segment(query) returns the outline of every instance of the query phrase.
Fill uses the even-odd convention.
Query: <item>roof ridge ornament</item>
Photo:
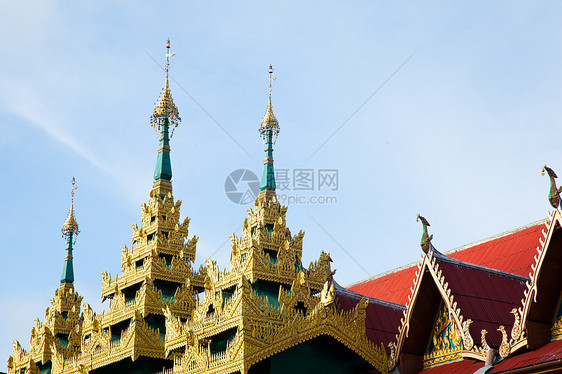
[[[562,186],[559,188],[557,188],[555,179],[557,178],[556,173],[550,168],[545,165],[544,166],[541,174],[544,175],[546,170],[550,179],[550,190],[549,194],[548,199],[550,203],[553,208],[558,209],[560,205],[560,194],[562,191]]]
[[[168,124],[171,128],[170,137],[171,138],[175,129],[182,122],[177,108],[173,101],[172,95],[169,86],[169,66],[170,68],[169,58],[175,55],[177,53],[170,53],[170,40],[168,38],[166,46],[167,50],[165,55],[166,59],[166,63],[165,70],[166,74],[165,79],[165,84],[160,96],[154,107],[153,113],[150,118],[150,124],[155,130],[159,138],[163,130],[163,121],[167,118]]]
[[[424,253],[428,253],[429,249],[432,245],[431,246],[431,241],[433,237],[433,235],[429,235],[427,227],[431,226],[430,225],[428,221],[422,216],[418,213],[416,220],[416,222],[421,221],[421,222],[423,226],[423,232],[421,240],[420,245]]]

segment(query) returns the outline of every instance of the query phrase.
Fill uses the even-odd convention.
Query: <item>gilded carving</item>
[[[499,352],[502,357],[505,358],[509,355],[510,351],[510,344],[507,332],[506,331],[504,326],[503,325],[498,328],[498,331],[500,331],[502,335],[502,341],[499,348]]]
[[[463,342],[462,335],[455,323],[450,317],[447,306],[442,302],[434,325],[431,340],[424,356],[424,366],[428,366],[458,358],[463,349]]]
[[[262,193],[244,221],[242,238],[231,236],[230,270],[219,271],[215,261],[206,260],[205,295],[203,301],[197,298],[192,318],[182,321],[170,310],[166,310],[166,352],[174,355],[174,372],[179,373],[207,372],[212,373],[243,372],[256,363],[283,350],[321,335],[329,335],[356,352],[380,371],[385,373],[388,369],[388,359],[383,346],[376,346],[365,337],[366,299],[360,300],[353,310],[342,312],[337,306],[334,286],[331,281],[330,256],[323,252],[318,260],[305,269],[301,264],[303,232],[293,237],[285,224],[286,207],[282,207],[277,201],[274,194]]]
[[[44,322],[37,320],[31,332],[30,351],[25,351],[17,341],[8,363],[9,373],[38,373],[37,364],[51,362],[53,374],[87,373],[116,362],[142,357],[172,360],[174,373],[246,373],[251,366],[295,345],[323,336],[328,336],[350,349],[381,373],[388,373],[389,361],[384,347],[369,340],[366,335],[366,318],[368,301],[364,298],[348,311],[340,307],[332,278],[331,259],[328,253],[322,252],[318,260],[305,267],[302,263],[303,230],[294,235],[286,226],[286,208],[278,202],[273,187],[262,191],[244,221],[241,237],[231,236],[230,268],[221,271],[215,261],[208,260],[197,270],[192,269],[198,237],[188,238],[189,217],[180,221],[181,200],[174,201],[170,175],[161,170],[153,185],[148,201],[141,206],[140,224],[132,224],[131,246],[121,246],[121,274],[114,276],[102,271],[102,297],[109,305],[106,311],[98,315],[75,291],[71,283],[62,283],[45,314]],[[179,114],[173,102],[167,79],[150,121],[161,137],[159,152],[169,152],[167,127],[175,128],[180,121]],[[270,101],[266,126],[274,126]]]

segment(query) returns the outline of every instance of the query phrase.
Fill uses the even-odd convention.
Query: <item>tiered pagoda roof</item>
[[[273,159],[273,149],[280,127],[272,107],[271,88],[273,67],[269,67],[270,78],[268,106],[259,128],[265,147],[260,193],[244,221],[241,237],[231,236],[230,268],[222,270],[209,258],[199,270],[192,269],[198,237],[188,238],[189,219],[180,220],[181,201],[176,201],[173,196],[170,139],[181,120],[170,91],[168,76],[170,52],[167,44],[165,85],[150,120],[158,135],[159,144],[153,184],[148,201],[143,205],[140,225],[134,224],[130,247],[122,246],[121,274],[114,276],[102,271],[102,300],[110,304],[105,312],[97,314],[75,293],[73,288],[72,245],[78,232],[72,204],[63,232],[68,242],[61,285],[43,322],[39,322],[32,332],[30,352],[16,343],[9,364],[9,374],[34,373],[155,373],[161,371],[180,373],[257,373],[301,370],[310,364],[317,370],[387,373],[391,342],[397,333],[404,306],[360,295],[341,287],[334,280],[329,253],[321,252],[319,258],[306,267],[302,262],[304,231],[293,235],[286,223],[287,208],[277,200]]]

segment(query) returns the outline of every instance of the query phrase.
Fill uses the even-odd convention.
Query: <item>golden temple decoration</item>
[[[552,339],[556,340],[560,340],[558,339],[562,338],[562,317],[560,316],[558,316],[553,324],[552,328],[551,329],[551,335]]]
[[[30,352],[23,350],[18,342],[14,343],[14,353],[10,359],[10,374],[24,368],[33,373],[39,373],[41,363],[50,362],[52,373],[86,373],[126,359],[136,360],[140,357],[172,359],[174,373],[227,373],[237,371],[245,373],[253,365],[289,348],[321,336],[328,336],[352,350],[380,372],[387,373],[389,363],[385,348],[368,340],[366,334],[366,310],[369,302],[362,298],[352,310],[340,310],[332,278],[330,254],[324,253],[306,268],[301,265],[303,231],[293,237],[285,224],[286,207],[281,206],[273,195],[262,194],[248,212],[241,238],[232,237],[231,269],[221,271],[214,261],[206,260],[206,266],[197,272],[191,269],[197,238],[187,239],[189,219],[179,220],[180,201],[175,202],[171,191],[166,191],[166,184],[156,182],[149,201],[142,206],[141,226],[133,225],[132,248],[122,247],[122,274],[113,278],[107,273],[102,273],[102,296],[110,300],[108,309],[98,316],[74,291],[72,284],[64,283],[56,292],[43,322],[35,321]],[[155,316],[162,316],[165,326],[157,326],[153,323]],[[175,284],[175,289],[162,288],[162,284]],[[198,292],[205,292],[201,299]]]
[[[422,255],[422,260],[418,266],[411,294],[416,295],[418,289],[421,285],[422,276],[427,272],[431,275],[442,298],[439,315],[436,320],[432,336],[432,341],[428,343],[427,349],[423,359],[425,367],[464,357],[484,361],[486,357],[488,347],[485,342],[484,333],[482,343],[477,345],[470,331],[472,320],[464,318],[451,290],[440,269],[436,256],[432,250]],[[397,364],[397,360],[410,328],[409,323],[412,317],[413,306],[416,301],[409,298],[400,326],[396,344],[391,347],[390,370]]]
[[[220,271],[215,261],[207,260],[203,299],[196,298],[195,307],[191,318],[183,320],[170,309],[166,309],[166,354],[174,358],[174,373],[229,373],[239,371],[245,374],[252,365],[288,348],[322,335],[329,336],[351,349],[380,371],[385,373],[388,369],[388,359],[384,348],[369,341],[366,336],[365,324],[367,301],[362,299],[354,309],[346,312],[339,310],[331,277],[330,258],[328,254],[322,253],[319,260],[306,269],[301,264],[303,231],[293,237],[285,224],[286,207],[282,207],[276,199],[274,192],[267,196],[263,190],[244,222],[242,238],[231,237],[230,270]]]
[[[75,186],[75,179],[73,176],[72,181],[71,202],[71,206],[67,217],[63,225],[62,231],[65,235],[71,232],[78,235],[79,231],[78,224],[75,218],[73,205],[74,193],[74,192],[78,187]]]
[[[450,350],[451,346],[434,341],[429,346],[424,359],[424,366],[429,366],[452,359],[459,353],[458,357],[469,358],[484,361],[490,348],[486,341],[487,330],[481,330],[480,343],[476,344],[470,332],[471,320],[463,317],[444,277],[441,272],[435,255],[431,250],[423,255],[417,271],[412,290],[412,295],[416,295],[416,290],[420,287],[422,276],[425,272],[429,272],[433,278],[442,297],[443,302],[448,312],[448,318],[455,330],[455,334],[460,334],[462,349],[458,352]],[[541,268],[552,233],[555,228],[562,226],[562,214],[556,209],[544,223],[545,227],[542,232],[542,236],[539,240],[540,244],[536,249],[535,263],[531,267],[532,271],[529,275],[530,280],[526,284],[522,306],[511,310],[514,320],[510,332],[503,326],[499,326],[498,330],[502,335],[502,341],[498,352],[504,359],[520,349],[526,347],[527,341],[525,326],[529,308],[536,302],[537,283],[539,274],[536,270]],[[396,345],[391,347],[390,370],[397,364],[397,359],[404,341],[408,333],[412,310],[412,305],[414,301],[409,298],[406,308],[405,315],[401,322]],[[558,314],[551,329],[551,335],[553,339],[562,338],[562,313]],[[439,317],[444,321],[437,326],[442,328],[445,322],[442,312]],[[433,336],[440,330],[436,327]],[[451,355],[446,354],[450,351]]]
[[[449,312],[444,303],[442,302],[434,325],[431,340],[424,356],[424,366],[429,366],[456,359],[461,357],[461,353],[463,349],[462,338],[462,334],[456,326],[454,322],[450,320]]]
[[[170,42],[169,38],[167,42],[166,65],[165,69],[166,73],[165,84],[161,94],[155,106],[150,119],[151,126],[155,128],[158,136],[160,135],[161,125],[161,120],[166,118],[169,122],[168,124],[172,129],[170,136],[171,137],[175,128],[182,122],[177,108],[173,101],[171,92],[169,88],[169,57],[175,56],[175,53],[170,53]]]
[[[536,249],[535,262],[531,266],[531,272],[529,275],[530,280],[526,284],[526,289],[524,290],[522,304],[520,308],[514,309],[510,312],[514,315],[514,323],[508,340],[502,340],[503,354],[500,346],[500,354],[505,357],[523,348],[527,345],[526,327],[527,321],[527,316],[532,305],[537,302],[537,286],[540,274],[538,270],[542,268],[547,253],[547,249],[550,243],[550,238],[552,237],[554,230],[562,224],[562,216],[559,210],[555,209],[549,216],[545,222],[542,232],[542,238],[539,239],[539,244]],[[551,336],[555,339],[557,329],[555,320],[551,329]],[[545,166],[545,168],[551,177],[551,181],[554,182],[549,168]]]
[[[505,358],[509,356],[511,348],[509,338],[504,326],[502,324],[497,330],[501,332],[502,336],[502,341],[499,348],[499,352],[502,357]]]
[[[556,340],[558,340],[562,338],[562,303],[559,302],[559,304],[555,318],[551,328],[551,339]]]
[[[272,78],[273,70],[272,64],[269,67],[269,73],[270,77],[269,82],[269,93],[268,106],[265,114],[261,121],[261,125],[259,131],[264,142],[265,145],[267,141],[267,132],[271,130],[272,139],[272,143],[275,144],[279,133],[280,129],[279,123],[274,114],[272,107],[271,95],[272,87],[271,83],[277,78],[273,77]]]
[[[82,328],[81,317],[81,307],[82,297],[75,292],[72,283],[62,283],[55,291],[55,296],[50,300],[51,305],[45,310],[45,318],[43,322],[35,318],[35,326],[31,329],[30,346],[29,351],[23,349],[18,341],[13,341],[14,349],[9,361],[13,373],[23,368],[37,374],[38,365],[44,365],[53,360],[57,354],[63,359],[70,359],[74,357],[80,352]]]
[[[487,330],[483,329],[481,332],[481,347],[483,352],[487,352],[490,348],[487,343],[486,337],[487,333]]]
[[[271,100],[271,98],[269,98],[268,105],[266,112],[261,122],[261,128],[274,127],[279,127],[279,124],[273,112]]]
[[[181,200],[174,200],[170,173],[169,178],[155,178],[148,201],[141,206],[141,224],[133,224],[130,248],[124,244],[121,249],[121,274],[113,276],[102,271],[102,300],[109,304],[104,312],[96,314],[75,291],[72,282],[61,282],[42,322],[37,319],[31,334],[30,350],[26,351],[16,341],[8,365],[10,374],[39,373],[50,368],[52,374],[70,374],[109,370],[111,364],[128,365],[139,359],[158,359],[165,364],[165,373],[247,373],[252,366],[296,345],[322,337],[328,337],[351,350],[356,356],[379,372],[388,373],[389,361],[384,347],[367,338],[366,321],[369,302],[365,297],[344,309],[339,302],[329,254],[321,251],[318,259],[306,266],[302,263],[304,231],[293,235],[286,225],[287,207],[280,205],[273,188],[261,191],[244,221],[241,237],[231,236],[230,269],[220,269],[215,261],[209,259],[197,270],[193,268],[198,237],[189,237],[189,218],[180,219]],[[169,90],[168,74],[170,53],[168,43],[165,86],[151,118],[151,124],[158,130],[179,124],[180,119]],[[272,110],[270,101],[262,126],[269,134],[278,132],[278,124]],[[64,230],[72,233],[78,233],[72,205]],[[168,140],[163,130],[162,140]]]

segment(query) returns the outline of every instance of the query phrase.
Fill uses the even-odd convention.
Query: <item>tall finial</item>
[[[76,184],[75,178],[73,176],[72,180],[71,199],[71,204],[73,204],[74,192],[77,188],[75,184]]]
[[[61,277],[61,283],[73,283],[74,279],[73,264],[73,257],[72,253],[74,244],[79,233],[78,225],[74,215],[73,205],[74,193],[77,188],[75,178],[72,178],[71,201],[71,205],[69,213],[63,225],[62,232],[63,236],[66,240],[67,244],[65,260]]]
[[[74,194],[75,190],[77,189],[76,184],[75,178],[73,176],[72,180],[71,199],[71,205],[69,213],[63,225],[62,231],[63,237],[67,238],[73,234],[77,236],[79,233],[78,225],[74,216],[73,204]]]
[[[272,108],[271,95],[272,83],[276,78],[272,77],[273,71],[272,65],[270,65],[268,70],[270,75],[269,82],[269,97],[267,110],[261,122],[261,125],[259,131],[263,141],[266,146],[264,164],[260,186],[261,191],[267,190],[274,191],[276,187],[275,180],[273,162],[273,146],[277,139],[280,129],[279,124],[273,112]]]
[[[168,37],[166,48],[167,49],[166,56],[166,80],[168,80],[169,65],[170,49],[170,40]]]
[[[269,73],[270,77],[269,84],[269,99],[271,99],[272,83],[276,78],[272,77],[273,71],[274,71],[272,66],[270,63],[269,68]]]
[[[150,121],[151,125],[156,131],[159,138],[161,135],[164,119],[167,118],[168,126],[172,127],[170,139],[174,130],[181,122],[178,110],[173,101],[169,86],[169,58],[175,55],[177,53],[170,53],[170,41],[168,38],[166,46],[166,63],[165,70],[166,74],[165,79],[165,84],[161,94],[154,108]]]
[[[170,155],[170,147],[169,142],[175,129],[182,122],[178,110],[173,101],[169,86],[169,82],[168,78],[169,72],[169,58],[175,55],[175,53],[170,53],[170,41],[168,38],[166,46],[166,65],[165,69],[166,75],[164,88],[156,105],[150,120],[151,125],[156,131],[160,141],[158,152],[158,157],[154,177],[154,181],[163,180],[171,181],[172,173]]]
[[[555,179],[557,178],[556,173],[550,168],[545,165],[544,166],[542,171],[542,175],[544,175],[545,171],[548,173],[550,180],[550,189],[548,199],[552,207],[556,209],[560,206],[560,200],[561,202],[560,194],[562,191],[562,186],[559,188],[557,188]]]
[[[427,229],[430,225],[428,221],[422,216],[418,213],[416,220],[417,221],[421,221],[423,226],[423,232],[421,240],[420,245],[423,251],[423,252],[427,253],[431,245],[431,241],[433,237],[433,235],[429,235],[428,233],[428,229]]]
[[[168,82],[169,62],[169,57],[171,57],[175,55],[177,53],[170,53],[170,40],[168,37],[166,48],[167,48],[166,57],[166,85]]]

